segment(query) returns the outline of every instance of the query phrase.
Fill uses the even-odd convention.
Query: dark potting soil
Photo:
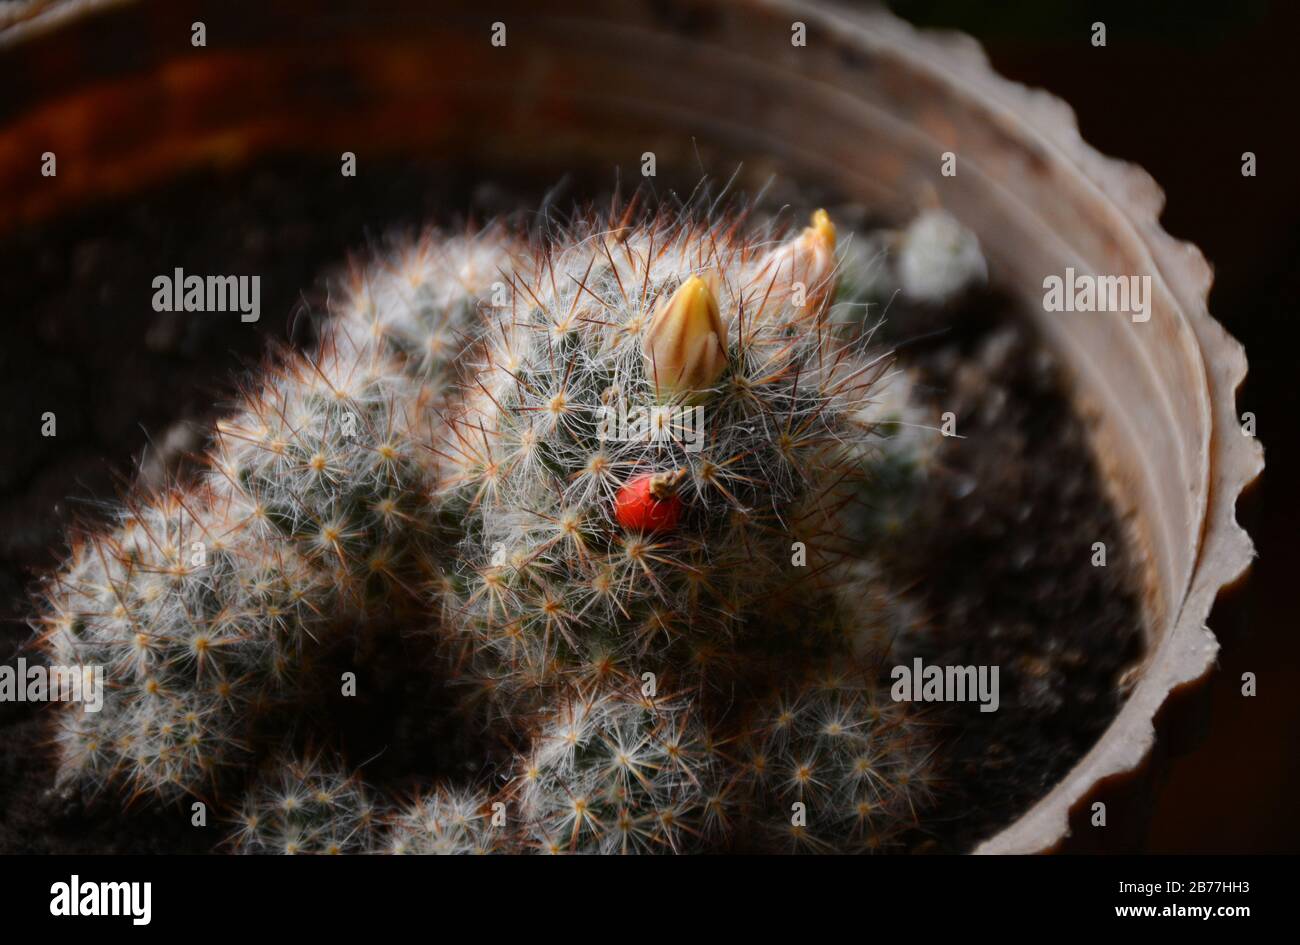
[[[307,312],[323,309],[327,278],[342,260],[397,233],[458,213],[483,218],[543,204],[546,181],[525,182],[511,192],[479,184],[471,171],[396,163],[342,179],[335,164],[308,165],[271,159],[243,171],[199,174],[126,200],[88,207],[50,224],[0,235],[0,396],[5,406],[0,452],[0,664],[36,659],[27,593],[37,575],[59,564],[69,524],[100,517],[140,467],[153,478],[203,444],[203,430],[233,396],[241,366],[254,367],[273,339],[303,345],[313,334]],[[964,851],[1010,822],[1058,781],[1095,741],[1121,706],[1118,678],[1140,653],[1140,618],[1122,526],[1105,498],[1082,425],[1062,395],[1057,368],[1003,301],[991,295],[972,300],[959,313],[930,313],[934,325],[887,326],[905,362],[918,370],[937,411],[954,411],[961,439],[944,439],[938,469],[891,557],[896,583],[910,586],[933,620],[926,662],[1000,666],[1001,709],[983,715],[972,704],[932,706],[934,720],[945,724],[948,785],[927,821],[928,849]],[[44,706],[0,702],[0,852],[208,852],[227,831],[214,814],[205,829],[193,827],[190,807],[61,796],[52,790],[53,758]],[[374,682],[342,712],[329,692],[302,716],[300,740],[311,743],[322,731],[378,784],[411,788],[454,763],[456,732],[427,724],[446,715],[433,669],[417,639],[395,632],[366,634],[395,642],[348,656]],[[261,322],[244,325],[237,314],[154,313],[151,280],[178,267],[193,272],[261,275]],[[1108,567],[1090,566],[1094,541],[1107,543]],[[56,437],[40,431],[47,411],[56,415]]]
[[[890,559],[895,581],[914,588],[930,617],[918,650],[927,665],[999,666],[1000,706],[985,714],[973,702],[928,704],[929,718],[944,725],[948,789],[924,820],[938,850],[967,850],[1016,817],[1054,786],[1098,739],[1123,704],[1123,676],[1142,656],[1142,628],[1136,583],[1137,567],[1122,524],[1107,497],[1087,442],[1085,425],[1064,398],[1058,364],[1018,320],[1007,318],[1011,303],[992,294],[968,301],[957,318],[933,316],[935,325],[909,324],[924,340],[893,339],[902,362],[917,370],[936,417],[951,410],[959,437],[943,438],[937,470]],[[1095,541],[1106,545],[1106,566],[1093,566]]]

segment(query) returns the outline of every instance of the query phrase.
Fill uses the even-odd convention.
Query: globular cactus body
[[[678,852],[686,845],[694,847],[710,827],[711,804],[716,800],[721,759],[703,727],[684,704],[636,697],[616,690],[593,695],[575,693],[543,720],[515,780],[523,816],[535,844],[549,852],[613,853]]]
[[[515,759],[500,777],[436,785],[405,807],[376,801],[335,761],[295,761],[291,752],[250,790],[231,843],[247,852],[677,852],[729,846],[748,831],[770,840],[774,816],[796,802],[807,805],[808,824],[781,836],[797,848],[885,849],[910,829],[933,790],[932,739],[925,728],[875,698],[869,678],[858,688],[811,684],[786,696],[790,717],[779,723],[752,709],[762,692],[829,660],[865,667],[895,619],[887,593],[862,609],[848,586],[872,566],[862,546],[888,532],[850,511],[866,490],[899,491],[887,472],[903,467],[914,480],[930,463],[903,385],[881,387],[889,362],[868,343],[871,334],[832,316],[838,260],[835,228],[823,211],[796,235],[690,214],[578,220],[545,244],[495,228],[463,238],[430,234],[389,258],[354,270],[312,353],[282,355],[222,421],[192,483],[131,500],[115,525],[78,539],[66,567],[45,587],[41,630],[54,659],[105,665],[112,687],[101,714],[59,713],[60,782],[95,790],[117,780],[148,797],[201,796],[266,753],[254,721],[276,706],[293,706],[326,653],[384,617],[416,625],[437,644],[450,684],[509,745]]]
[[[871,853],[889,849],[918,823],[918,813],[932,802],[938,782],[933,760],[934,741],[922,722],[888,699],[884,690],[866,681],[832,671],[782,690],[766,704],[750,732],[748,757],[751,817],[762,828],[754,834],[777,848],[801,852]]]
[[[482,673],[504,684],[498,692],[572,681],[601,659],[631,678],[646,664],[690,666],[682,653],[703,639],[727,646],[782,585],[799,578],[787,566],[792,535],[813,512],[835,501],[871,428],[857,418],[882,367],[861,340],[827,330],[825,302],[834,271],[834,229],[821,213],[814,224],[790,242],[768,244],[727,224],[663,217],[625,234],[581,223],[545,256],[517,269],[512,308],[493,312],[461,411],[450,419],[439,479],[452,487],[444,499],[467,523],[455,604]],[[610,429],[610,415],[645,419],[631,429]],[[708,687],[719,682],[701,674],[675,683]]]
[[[270,777],[254,786],[245,797],[231,841],[239,852],[249,854],[338,854],[369,852],[379,823],[379,813],[366,788],[353,777],[318,760],[304,761],[289,760],[280,765]]]

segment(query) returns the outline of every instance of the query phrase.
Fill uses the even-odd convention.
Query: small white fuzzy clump
[[[857,416],[858,420],[872,429],[876,436],[863,442],[863,457],[869,464],[885,457],[915,469],[923,476],[934,462],[943,438],[938,417],[930,406],[922,403],[917,394],[918,383],[914,373],[901,369],[896,369],[881,377]]]
[[[316,759],[290,760],[280,763],[272,775],[253,787],[244,799],[230,843],[239,854],[340,854],[368,852],[372,849],[381,817],[367,790],[354,776]]]
[[[479,307],[490,307],[503,297],[517,267],[529,258],[527,250],[502,226],[496,225],[476,234],[448,236],[430,231],[377,265],[355,269],[347,283],[345,297],[335,306],[337,318],[361,329],[358,335],[376,344],[380,349],[399,356],[409,372],[425,381],[443,378],[476,335],[479,324]]]
[[[682,701],[647,699],[617,691],[589,695],[573,694],[542,721],[529,754],[521,762],[512,787],[519,801],[527,832],[540,852],[599,853],[671,853],[693,848],[705,834],[719,826],[716,817],[720,755],[706,731]]]
[[[899,240],[896,268],[899,284],[905,296],[916,301],[934,304],[944,304],[970,287],[983,284],[988,278],[987,264],[976,235],[949,213],[940,209],[930,209],[921,213],[904,230]]]
[[[887,853],[918,820],[918,815],[933,799],[939,781],[933,758],[935,743],[927,728],[882,689],[834,669],[800,685],[784,688],[759,714],[746,747],[747,782],[750,798],[746,815],[772,849],[812,853]]]
[[[442,785],[431,793],[404,807],[390,818],[388,831],[379,850],[396,855],[480,855],[511,852],[512,836],[506,825],[493,825],[494,810],[493,801],[484,792],[459,790]]]
[[[853,616],[843,624],[843,639],[847,652],[862,663],[873,661],[881,665],[892,665],[910,659],[933,625],[931,615],[915,595],[897,588],[876,555],[867,554],[860,556],[847,556],[837,564],[835,586],[839,603],[845,613]]]

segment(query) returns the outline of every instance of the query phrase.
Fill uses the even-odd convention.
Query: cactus
[[[789,567],[791,535],[837,497],[872,432],[858,417],[883,366],[856,337],[826,331],[825,304],[833,274],[833,229],[824,213],[796,239],[767,245],[724,221],[710,224],[687,217],[660,217],[616,238],[596,222],[577,224],[551,253],[518,270],[513,307],[493,315],[460,412],[447,423],[439,480],[449,484],[443,499],[467,527],[452,585],[458,630],[467,636],[478,668],[500,699],[549,686],[637,677],[647,663],[676,666],[681,689],[725,685],[685,655],[702,640],[729,648],[748,621],[799,574]],[[611,419],[640,418],[650,435],[609,428]]]
[[[390,817],[387,832],[379,851],[399,855],[482,855],[512,851],[513,836],[506,830],[492,824],[492,803],[484,793],[475,791],[460,791],[439,785],[435,790],[411,803]]]
[[[748,728],[745,750],[748,816],[757,827],[751,838],[762,848],[800,852],[869,853],[888,851],[918,822],[918,813],[932,802],[938,783],[933,756],[936,742],[923,723],[898,704],[889,701],[882,690],[858,671],[825,670],[770,697]]]
[[[798,848],[887,849],[908,831],[933,791],[933,738],[926,727],[878,700],[872,673],[900,626],[924,626],[877,573],[870,546],[889,531],[854,509],[866,495],[900,501],[933,461],[905,383],[862,327],[836,318],[837,232],[823,210],[799,233],[687,213],[576,219],[548,242],[520,239],[500,225],[465,237],[433,233],[369,265],[353,267],[313,352],[276,356],[218,427],[195,475],[159,493],[131,497],[113,524],[77,536],[67,563],[42,589],[38,626],[52,659],[105,665],[111,688],[101,714],[57,713],[58,783],[94,794],[112,785],[165,803],[242,781],[270,754],[269,774],[249,785],[231,846],[243,852],[681,852],[769,842],[776,809],[806,802],[811,826],[783,837]],[[381,800],[333,755],[303,761],[271,742],[326,656],[392,620],[421,628],[442,656],[468,725],[494,725],[515,759],[494,783],[485,752],[478,777],[432,785],[406,806]],[[821,680],[790,691],[788,680],[826,663],[860,667],[854,686]],[[790,722],[781,728],[756,707],[768,689],[784,691]],[[816,779],[801,786],[771,772],[816,760]]]
[[[500,233],[489,233],[409,255],[397,266],[365,275],[311,356],[286,356],[265,371],[218,430],[195,484],[128,501],[115,528],[78,538],[67,566],[46,586],[40,628],[55,661],[105,665],[111,684],[107,703],[97,718],[61,712],[59,781],[98,791],[110,780],[123,779],[141,793],[167,797],[209,790],[222,767],[235,761],[254,715],[294,698],[295,683],[338,629],[340,613],[364,614],[415,600],[433,572],[427,560],[440,526],[429,498],[428,424],[438,408],[435,380],[456,355],[457,334],[470,328],[471,298],[506,255]]]
[[[317,758],[302,762],[291,758],[279,763],[273,772],[253,787],[245,797],[237,819],[238,827],[231,835],[230,842],[238,852],[246,854],[340,854],[366,852],[372,847],[379,822],[379,813],[366,787],[354,777]]]
[[[548,852],[617,853],[642,852],[676,852],[710,838],[718,829],[720,753],[704,727],[691,714],[686,702],[640,698],[617,690],[588,695],[573,692],[541,722],[530,751],[519,766],[514,785],[532,843]]]

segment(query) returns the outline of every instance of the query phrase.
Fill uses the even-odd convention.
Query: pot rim
[[[1048,853],[1069,836],[1069,813],[1087,802],[1104,780],[1134,771],[1148,758],[1155,741],[1155,716],[1174,690],[1207,679],[1220,645],[1206,622],[1220,591],[1243,578],[1255,555],[1252,540],[1236,519],[1236,500],[1263,470],[1263,447],[1254,436],[1243,435],[1236,413],[1236,395],[1248,372],[1244,347],[1207,311],[1212,269],[1195,244],[1173,238],[1158,222],[1166,197],[1154,178],[1138,165],[1104,155],[1082,140],[1073,108],[1053,94],[1006,79],[994,70],[980,43],[966,34],[919,29],[883,10],[864,15],[835,4],[825,6],[825,25],[862,44],[869,32],[889,38],[891,50],[955,89],[976,89],[983,100],[1001,106],[1001,116],[1014,133],[1027,137],[1084,175],[1149,248],[1156,270],[1174,296],[1178,314],[1195,333],[1206,388],[1210,427],[1202,471],[1203,504],[1196,555],[1189,585],[1172,601],[1173,625],[1146,656],[1140,681],[1100,738],[1063,779],[1014,822],[976,847],[975,854]],[[761,0],[774,7],[807,13],[807,6],[788,0]]]

